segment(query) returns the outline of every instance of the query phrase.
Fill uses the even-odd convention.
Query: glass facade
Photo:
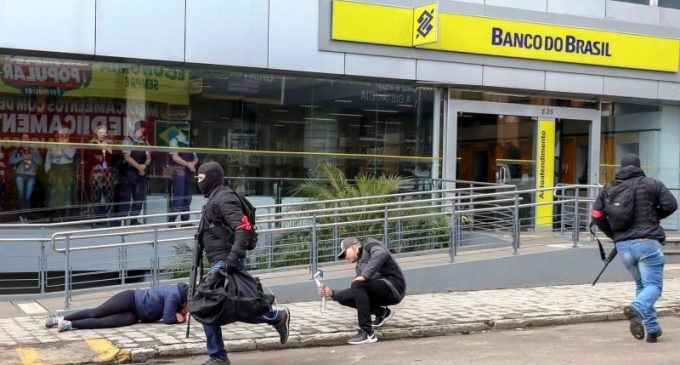
[[[678,199],[680,191],[680,145],[677,141],[680,134],[680,106],[676,105],[649,103],[633,103],[602,102],[602,126],[600,160],[600,183],[604,184],[614,178],[616,170],[620,167],[620,161],[625,153],[635,153],[640,157],[641,165],[646,175],[661,180]],[[666,219],[662,222],[666,228],[677,229],[680,225],[680,215],[674,214],[670,219]]]
[[[435,126],[435,89],[407,84],[395,84],[244,72],[205,68],[174,68],[161,66],[64,60],[27,57],[0,56],[0,221],[37,220],[134,214],[140,209],[147,213],[182,210],[177,198],[197,193],[191,176],[201,162],[218,161],[224,167],[228,185],[249,195],[265,197],[264,203],[278,202],[288,196],[294,183],[308,176],[319,161],[332,161],[351,179],[360,172],[429,177],[432,170],[439,171],[439,161],[433,157]]]

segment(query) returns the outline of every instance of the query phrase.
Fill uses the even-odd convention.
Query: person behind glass
[[[614,231],[605,212],[606,189],[601,190],[594,202],[591,217],[597,225],[599,229],[615,242],[618,255],[636,284],[636,297],[628,306],[624,307],[624,315],[629,319],[629,331],[636,339],[643,340],[647,332],[647,342],[655,343],[662,333],[654,306],[663,291],[663,275],[665,259],[660,243],[666,239],[665,230],[660,226],[660,220],[671,215],[678,207],[676,199],[661,181],[645,176],[638,157],[633,154],[626,154],[621,161],[621,168],[616,172],[615,179],[609,184],[623,184],[627,180],[638,179],[633,202],[634,213],[632,222],[627,228]]]
[[[201,239],[201,249],[211,264],[210,274],[226,267],[227,272],[245,270],[245,262],[246,250],[252,229],[251,223],[244,214],[240,201],[232,189],[223,185],[224,171],[218,162],[209,162],[200,166],[197,176],[198,180],[197,185],[202,194],[208,199],[204,207],[201,219],[203,218],[202,231],[197,233]],[[217,325],[203,325],[206,336],[207,351],[210,358],[203,365],[219,365],[230,364],[223,341],[221,327]],[[281,344],[287,343],[290,319],[290,313],[288,309],[281,310],[277,308],[262,316],[254,318],[246,323],[266,323],[273,326],[279,334]]]
[[[369,237],[362,243],[354,237],[347,237],[341,243],[341,251],[337,257],[356,264],[355,270],[357,275],[353,281],[350,288],[336,292],[326,285],[318,289],[318,294],[323,297],[329,297],[338,302],[339,304],[357,309],[358,314],[359,332],[348,340],[348,344],[357,344],[372,343],[378,340],[372,328],[383,326],[393,315],[394,311],[386,306],[399,304],[405,295],[406,285],[402,271],[386,247],[378,240]],[[371,314],[375,314],[375,320],[371,321]]]
[[[60,127],[56,130],[55,141],[58,144],[49,148],[46,155],[45,162],[45,169],[48,179],[48,185],[47,206],[53,210],[54,216],[49,219],[56,218],[61,219],[61,214],[67,210],[72,204],[74,192],[75,178],[74,158],[76,151],[73,147],[68,145],[69,139],[66,128]]]
[[[182,221],[188,221],[190,217],[189,213],[191,204],[194,180],[194,174],[196,171],[196,165],[198,161],[196,154],[189,152],[178,152],[174,151],[169,154],[170,158],[169,165],[171,171],[170,180],[171,178],[169,210],[169,213],[188,212],[180,216]],[[186,147],[189,145],[188,136],[188,129],[179,132],[175,129],[171,129],[169,134],[170,138],[169,147]],[[168,217],[168,222],[174,222],[178,215],[172,215]]]
[[[107,136],[107,127],[103,125],[99,125],[96,130],[96,135],[88,142],[97,146],[96,148],[85,150],[85,158],[87,175],[89,186],[91,207],[96,218],[106,217],[109,213],[114,196],[114,189],[115,179],[117,174],[114,170],[112,163],[113,152],[110,146],[110,142]]]
[[[48,317],[44,323],[45,327],[50,328],[56,327],[60,333],[74,329],[89,329],[112,328],[132,325],[139,322],[152,323],[162,320],[164,324],[184,323],[188,317],[187,304],[188,284],[184,283],[165,285],[149,289],[132,289],[123,291],[116,294],[97,307],[76,312],[63,317]]]
[[[123,143],[126,147],[122,151],[124,160],[123,173],[123,181],[121,189],[119,211],[121,215],[126,213],[131,217],[139,215],[146,197],[146,192],[148,184],[148,180],[147,169],[151,162],[151,157],[150,152],[142,149],[135,149],[136,146],[149,146],[145,136],[146,128],[141,120],[135,123],[133,134],[126,137]],[[141,223],[135,218],[130,218],[130,225],[137,225]]]
[[[21,139],[24,143],[18,148],[14,150],[10,156],[9,164],[14,166],[15,174],[15,179],[19,196],[19,206],[22,212],[19,216],[20,221],[27,222],[27,214],[30,209],[30,202],[35,185],[37,173],[37,166],[42,165],[42,158],[38,150],[29,146],[30,138],[28,134],[22,134]]]

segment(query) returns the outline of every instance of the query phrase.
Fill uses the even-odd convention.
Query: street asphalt
[[[380,342],[391,340],[477,332],[616,320],[623,320],[622,308],[634,297],[634,286],[631,281],[602,283],[594,286],[588,284],[508,289],[481,290],[408,295],[400,305],[394,306],[395,315],[386,326],[377,331]],[[141,324],[116,329],[94,330],[78,330],[61,333],[43,327],[44,314],[0,319],[0,364],[73,364],[127,362],[142,362],[155,358],[197,355],[205,353],[205,338],[200,325],[193,321],[190,337],[185,339],[185,325]],[[277,334],[272,327],[265,325],[236,324],[224,326],[225,338],[230,352],[341,345],[356,332],[356,312],[331,301],[323,311],[317,301],[287,303],[292,315],[290,338],[286,345],[280,345]],[[680,311],[680,279],[672,276],[678,265],[668,265],[663,297],[656,304],[661,317],[674,316]],[[662,323],[670,323],[670,318],[661,318]]]

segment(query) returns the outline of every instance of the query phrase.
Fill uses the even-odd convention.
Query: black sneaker
[[[629,326],[630,332],[636,339],[640,340],[644,339],[645,335],[644,327],[641,315],[634,308],[630,306],[626,306],[624,309],[624,314],[629,321]]]
[[[274,327],[280,336],[280,343],[283,344],[287,342],[289,335],[290,316],[290,312],[288,308],[285,308],[281,313],[281,318],[278,324],[274,325]]]
[[[348,340],[348,344],[359,345],[357,344],[373,343],[378,341],[376,340],[378,340],[374,332],[368,333],[363,330],[359,330],[357,334]]]
[[[387,307],[384,307],[384,309],[382,313],[376,314],[376,318],[375,319],[372,323],[372,327],[381,327],[393,316],[394,312]]]
[[[660,329],[656,332],[648,333],[647,336],[647,342],[650,343],[656,343],[658,338],[662,336],[662,330]]]
[[[210,359],[203,363],[202,365],[230,365],[230,362],[228,358],[221,359],[217,357],[211,356]]]

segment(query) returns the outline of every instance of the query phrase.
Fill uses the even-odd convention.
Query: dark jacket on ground
[[[176,318],[175,314],[179,312],[182,301],[182,294],[178,285],[165,285],[149,289],[136,289],[135,294],[136,310],[140,321],[150,323],[162,319],[164,324],[172,324],[176,323]]]
[[[635,178],[643,177],[638,184],[636,190],[634,208],[635,215],[633,224],[628,229],[621,231],[613,231],[604,215],[605,207],[604,189],[599,193],[593,206],[592,217],[600,229],[615,242],[636,239],[653,239],[662,242],[666,239],[664,230],[660,225],[660,220],[669,216],[677,209],[677,202],[675,198],[661,181],[652,178],[646,177],[643,170],[637,166],[629,165],[621,168],[616,174],[614,182]]]
[[[370,238],[363,242],[356,265],[356,272],[357,276],[362,276],[369,280],[383,280],[392,291],[395,296],[401,300],[405,295],[406,285],[402,271],[386,247],[380,241]]]

